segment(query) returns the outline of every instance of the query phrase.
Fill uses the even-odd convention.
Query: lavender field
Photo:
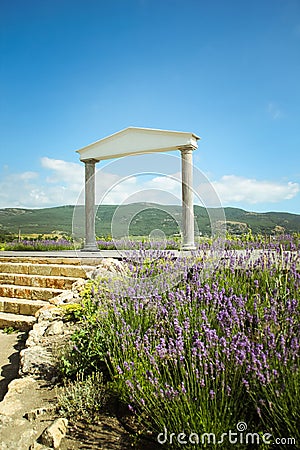
[[[70,240],[65,238],[53,239],[30,239],[26,239],[14,240],[10,242],[3,243],[2,246],[0,244],[0,250],[7,251],[53,251],[72,250],[75,248],[74,243]]]
[[[88,377],[90,373],[102,370],[104,361],[110,373],[109,385],[121,401],[126,403],[136,419],[139,432],[160,443],[163,448],[235,448],[300,448],[299,414],[300,410],[300,372],[299,357],[300,335],[300,311],[299,238],[289,236],[263,245],[253,242],[244,244],[244,252],[235,252],[236,243],[227,244],[222,258],[212,266],[209,251],[193,258],[182,258],[179,262],[169,253],[139,251],[128,263],[128,275],[112,279],[102,278],[87,287],[77,317],[80,321],[80,330],[72,336],[73,346],[64,362],[66,376],[79,372]]]
[[[268,235],[256,234],[254,235],[250,232],[239,235],[234,235],[227,233],[227,239],[222,242],[222,249],[245,249],[249,248],[256,249],[275,249],[279,247],[285,250],[297,251],[300,245],[300,234],[296,233],[289,235]],[[54,236],[44,237],[28,237],[16,238],[10,241],[0,243],[0,250],[5,251],[55,251],[79,249],[83,247],[83,242],[76,241],[70,236]],[[133,250],[142,251],[146,249],[163,250],[180,250],[181,244],[181,238],[177,236],[172,238],[165,239],[165,241],[153,240],[146,236],[134,237],[128,237],[121,239],[113,239],[110,235],[96,240],[99,250]],[[208,237],[197,237],[196,242],[197,250],[201,251],[209,249],[213,245],[213,240]]]

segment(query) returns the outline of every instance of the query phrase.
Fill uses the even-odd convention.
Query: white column
[[[182,250],[191,250],[195,249],[194,236],[194,223],[193,200],[193,154],[194,146],[188,146],[180,149],[181,153],[182,169],[182,215],[183,235]]]
[[[83,251],[98,251],[95,236],[95,165],[97,161],[93,159],[84,161],[85,165],[85,243]]]

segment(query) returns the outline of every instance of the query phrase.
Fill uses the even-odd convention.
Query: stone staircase
[[[62,293],[65,289],[70,289],[73,283],[81,278],[86,278],[86,271],[92,269],[100,261],[91,258],[87,258],[83,261],[76,258],[66,258],[38,256],[30,257],[16,256],[12,257],[0,256],[0,328],[11,327],[24,331],[28,331],[36,321],[35,314],[40,308],[48,304],[49,300]]]

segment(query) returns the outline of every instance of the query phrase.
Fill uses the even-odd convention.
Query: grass
[[[6,334],[12,334],[17,333],[20,331],[16,329],[15,329],[12,327],[4,327],[2,331]]]

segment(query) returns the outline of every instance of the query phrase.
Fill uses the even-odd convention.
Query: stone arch
[[[95,166],[98,161],[132,155],[162,152],[167,152],[176,150],[181,152],[182,170],[182,213],[183,235],[182,250],[190,250],[195,248],[194,237],[193,191],[193,151],[198,148],[197,142],[200,138],[195,133],[143,128],[129,127],[102,139],[76,151],[80,154],[80,159],[85,165],[85,240],[84,251],[98,251],[95,236]]]

